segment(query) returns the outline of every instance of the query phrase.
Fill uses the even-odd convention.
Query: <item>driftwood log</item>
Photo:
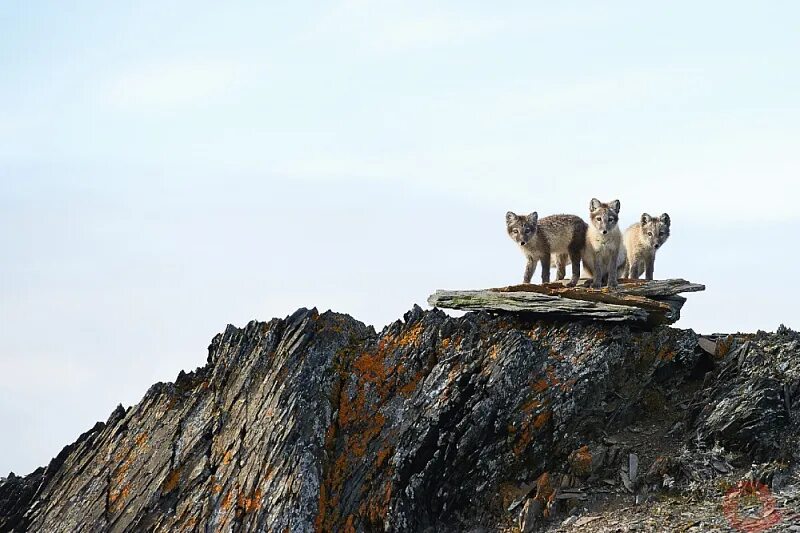
[[[427,299],[431,306],[463,310],[477,310],[511,312],[518,312],[549,317],[583,319],[618,322],[641,322],[649,325],[670,324],[680,319],[680,310],[686,300],[680,293],[702,291],[706,286],[679,279],[645,281],[623,279],[616,290],[587,288],[585,281],[577,287],[567,287],[562,281],[543,285],[527,284],[480,290],[438,290]]]

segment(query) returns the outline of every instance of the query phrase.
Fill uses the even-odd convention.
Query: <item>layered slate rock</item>
[[[660,327],[649,331],[621,323],[546,321],[520,315],[496,315],[480,312],[456,318],[417,307],[379,333],[346,315],[302,310],[285,319],[228,329],[212,341],[206,366],[168,383],[154,385],[134,408],[118,409],[68,447],[44,469],[0,482],[0,531],[412,531],[507,527],[517,517],[508,511],[524,488],[575,458],[575,450],[636,418],[652,385],[702,379],[702,370],[716,362],[691,331]],[[705,427],[708,416],[698,414],[691,429]],[[794,427],[790,421],[776,431],[775,440]],[[743,445],[732,437],[729,446]]]
[[[640,322],[651,326],[675,323],[680,317],[680,310],[686,300],[679,293],[702,291],[705,286],[678,279],[647,281],[643,280],[623,279],[615,290],[587,288],[588,280],[584,280],[578,287],[566,287],[566,281],[541,285],[527,284],[481,290],[438,290],[427,299],[431,306],[463,310],[478,310],[498,312],[518,312],[549,318],[584,319],[615,322]]]
[[[316,311],[300,310],[289,318],[265,323],[252,322],[244,329],[229,327],[212,341],[206,366],[192,373],[180,375],[175,383],[153,385],[139,404],[126,411],[118,409],[106,424],[99,424],[46,468],[45,481],[25,507],[19,500],[10,508],[0,509],[0,531],[16,524],[17,530],[44,531],[234,531],[311,531],[316,516],[325,451],[325,436],[338,402],[334,392],[343,355],[353,351],[375,332],[353,319],[330,313],[319,317]]]
[[[696,395],[689,419],[695,429],[695,436],[707,443],[719,443],[728,449],[742,452],[759,461],[779,460],[791,462],[800,458],[800,334],[782,326],[774,335],[761,332],[756,334],[720,336],[716,340],[712,355],[718,362],[706,380],[707,386]]]

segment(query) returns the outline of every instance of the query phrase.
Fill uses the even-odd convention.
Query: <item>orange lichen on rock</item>
[[[380,350],[373,353],[364,353],[353,362],[354,371],[358,378],[359,385],[371,384],[375,387],[376,391],[382,398],[388,391],[386,380],[388,373],[385,364],[384,353]]]
[[[716,345],[715,356],[715,360],[724,359],[729,352],[733,344],[734,336],[729,335],[724,338],[717,340]]]
[[[657,356],[657,360],[668,362],[674,360],[676,354],[674,350],[669,350],[665,347],[663,347],[658,351]]]
[[[108,497],[109,511],[116,512],[121,509],[128,494],[130,489],[128,483],[125,483],[125,476],[130,467],[130,459],[126,458],[114,471],[110,479]]]
[[[499,352],[499,348],[497,345],[493,345],[490,349],[488,353],[488,355],[489,359],[493,360],[497,359],[497,357]]]
[[[194,530],[198,522],[199,516],[192,516],[187,518],[180,529],[182,531],[190,531]]]
[[[528,416],[518,432],[515,427],[511,426],[509,433],[516,437],[513,451],[516,456],[521,456],[533,440],[535,434],[534,430],[540,429],[544,424],[538,425],[542,416],[546,414],[542,413],[532,419]],[[535,401],[529,403],[535,404]],[[550,419],[548,415],[546,419]]]
[[[362,526],[364,520],[379,525],[388,508],[391,486],[375,486],[376,472],[392,468],[389,459],[393,452],[392,446],[383,446],[378,449],[370,448],[381,439],[386,422],[382,407],[387,400],[397,396],[408,398],[416,391],[427,373],[427,369],[407,366],[396,361],[406,361],[398,351],[420,345],[424,331],[423,323],[416,323],[397,335],[384,335],[377,345],[357,354],[346,352],[340,354],[343,362],[339,369],[339,384],[334,387],[334,401],[338,403],[338,413],[333,424],[326,430],[325,445],[329,458],[320,488],[318,514],[315,521],[315,528],[320,531],[344,530],[347,519]],[[373,473],[358,480],[362,503],[355,515],[343,516],[340,497],[351,475],[367,466],[365,462],[372,463],[368,470]],[[442,339],[443,348],[450,347],[451,339]],[[352,365],[345,364],[351,356]]]
[[[451,344],[456,348],[454,349],[460,349],[463,343],[463,336],[459,335],[454,335],[456,336],[453,336]]]
[[[426,370],[422,369],[409,377],[407,377],[408,373],[403,365],[398,366],[397,378],[398,386],[397,390],[404,398],[408,398],[418,388],[419,384],[427,374]],[[398,383],[403,380],[407,381],[401,385]]]
[[[114,474],[112,476],[112,482],[119,484],[124,478],[126,474],[130,467],[130,459],[126,459],[114,470]]]
[[[548,365],[545,370],[548,377],[549,382],[552,386],[556,386],[560,385],[561,381],[555,373],[555,369],[552,365]]]
[[[168,493],[175,489],[178,485],[180,480],[182,467],[178,467],[169,473],[163,484],[162,489],[162,494]]]
[[[422,322],[418,322],[418,323],[404,333],[398,338],[397,342],[399,346],[407,346],[411,345],[418,347],[420,343],[422,334],[424,330],[424,326]]]
[[[222,464],[225,465],[229,464],[232,462],[233,456],[234,455],[232,450],[227,450],[224,455],[222,460]]]
[[[584,445],[570,454],[568,460],[572,473],[581,477],[589,475],[592,469],[592,455],[588,446]]]
[[[409,380],[403,385],[398,388],[398,393],[407,398],[415,391],[420,380],[423,374],[421,371]]]
[[[533,436],[530,425],[527,425],[518,432],[517,440],[513,448],[513,451],[516,456],[521,456],[532,440]]]
[[[388,334],[382,337],[378,344],[377,351],[382,352],[392,351],[398,347],[404,347],[411,346],[418,347],[420,344],[422,334],[424,330],[424,325],[420,322],[396,336],[388,335]]]
[[[535,392],[540,393],[544,391],[549,388],[549,385],[548,380],[544,379],[540,379],[538,380],[532,384],[532,387]]]
[[[232,491],[228,491],[225,495],[220,503],[220,509],[221,509],[225,511],[229,510],[233,501],[233,495]]]
[[[244,514],[249,514],[259,509],[261,505],[262,493],[261,489],[256,489],[251,496],[246,496],[240,492],[237,496],[237,507],[242,510]]]
[[[536,490],[534,498],[545,505],[551,500],[555,493],[555,490],[552,485],[548,471],[543,473],[536,479]]]
[[[382,524],[384,518],[390,502],[392,491],[391,481],[387,479],[382,488],[378,488],[365,502],[365,507],[362,512],[366,519],[373,524]]]
[[[125,485],[110,490],[108,497],[108,505],[110,513],[115,513],[121,510],[128,495],[131,487],[126,483]]]
[[[388,448],[383,448],[378,451],[376,464],[379,466],[385,465],[387,460],[392,454],[392,450]]]
[[[520,456],[531,443],[537,431],[543,428],[552,417],[552,411],[546,408],[550,400],[545,396],[540,394],[551,387],[550,379],[543,378],[533,382],[531,387],[535,394],[530,396],[524,403],[519,406],[518,411],[520,413],[522,421],[518,429],[513,425],[509,425],[509,433],[515,436],[515,443],[513,447],[513,451],[516,456]]]
[[[541,400],[535,397],[529,400],[520,407],[520,410],[525,413],[529,413],[540,407],[542,404]]]
[[[136,437],[135,442],[137,446],[141,446],[147,442],[149,437],[147,433],[148,432],[142,432]]]
[[[379,435],[385,423],[385,417],[379,412],[373,416],[372,422],[365,427],[362,432],[348,436],[347,440],[349,448],[353,455],[357,457],[361,457],[365,455],[368,444]]]
[[[370,453],[370,445],[379,440],[386,424],[385,416],[381,411],[381,406],[394,392],[407,398],[414,392],[425,375],[425,369],[412,373],[405,365],[392,363],[395,350],[418,342],[424,328],[419,324],[397,337],[385,336],[376,347],[358,354],[354,359],[349,373],[344,364],[340,371],[340,383],[336,390],[338,397],[338,415],[335,423],[326,431],[325,448],[331,455],[321,484],[318,512],[315,522],[315,528],[320,531],[341,530],[345,529],[339,498],[349,478],[356,470],[364,467],[365,460],[373,464],[368,470],[374,472],[392,468],[388,460],[394,450],[390,447],[383,447]],[[388,508],[388,496],[391,492],[391,487],[373,486],[373,474],[361,479],[359,490],[363,499],[362,507],[352,519],[380,523]]]
[[[536,480],[536,492],[534,498],[535,500],[540,502],[544,511],[544,516],[549,518],[550,508],[554,501],[556,494],[556,492],[552,485],[549,474],[545,472]]]
[[[535,419],[533,423],[533,427],[537,429],[541,429],[549,422],[552,417],[552,411],[548,410],[539,414]]]

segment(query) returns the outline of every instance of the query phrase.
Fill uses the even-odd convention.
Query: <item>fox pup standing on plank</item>
[[[668,214],[664,213],[659,217],[653,217],[643,212],[639,222],[632,225],[627,229],[624,235],[624,245],[626,249],[626,277],[636,279],[644,272],[647,280],[653,280],[654,265],[656,252],[666,241],[669,237],[671,220]]]
[[[549,283],[551,254],[564,259],[559,261],[559,280],[565,276],[565,260],[568,256],[572,264],[572,276],[568,286],[575,286],[579,280],[581,256],[585,241],[587,225],[581,218],[573,215],[553,215],[538,219],[538,212],[533,212],[527,215],[518,215],[509,211],[506,215],[507,230],[509,237],[517,243],[527,260],[523,281],[530,284],[537,262],[542,262],[542,283]]]
[[[622,245],[622,234],[618,228],[619,213],[621,205],[618,199],[604,204],[594,197],[590,203],[590,223],[587,231],[583,256],[584,268],[593,278],[592,288],[599,288],[607,281],[608,288],[615,288],[617,285],[619,261]]]

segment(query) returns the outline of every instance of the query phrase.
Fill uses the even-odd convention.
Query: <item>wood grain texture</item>
[[[582,286],[568,287],[561,282],[551,283],[543,285],[527,284],[480,290],[438,290],[428,298],[428,303],[433,306],[453,309],[516,312],[522,312],[536,315],[608,321],[624,321],[645,322],[652,325],[675,323],[680,317],[680,310],[686,299],[676,295],[680,293],[704,290],[705,286],[678,279],[648,281],[642,280],[621,280],[618,290],[594,289]]]

